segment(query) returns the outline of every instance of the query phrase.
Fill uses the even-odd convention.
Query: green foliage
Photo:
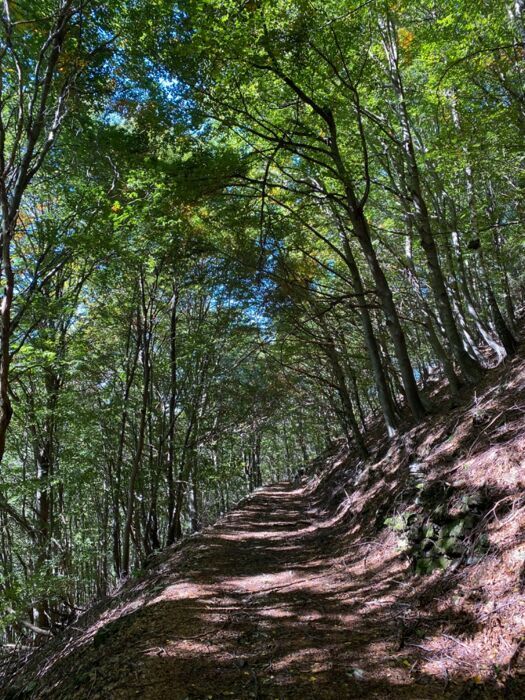
[[[501,321],[514,331],[515,311],[523,300],[523,136],[525,132],[522,81],[523,22],[501,1],[362,3],[351,7],[341,0],[152,0],[86,3],[71,18],[52,77],[33,160],[39,167],[26,179],[10,247],[15,282],[9,354],[13,414],[0,473],[0,593],[9,637],[20,618],[49,625],[57,610],[107,592],[121,574],[127,520],[133,568],[178,536],[213,521],[259,483],[287,477],[343,433],[350,444],[383,413],[378,375],[382,373],[395,418],[402,411],[403,391],[395,332],[405,334],[408,355],[423,392],[456,363],[431,276],[441,270],[462,342],[472,356],[501,346]],[[59,4],[42,0],[11,3],[12,35],[4,34],[1,99],[6,152],[16,143],[8,186],[14,183],[32,129],[27,122],[33,88],[41,98],[38,56]],[[430,501],[421,482],[418,506],[388,518],[420,574],[446,566],[486,546],[469,542],[479,517],[478,505],[466,501],[453,512]],[[431,267],[416,225],[423,198],[438,259]],[[382,277],[400,320],[397,332],[378,292]],[[365,217],[371,244],[367,252],[356,232],[357,213]],[[66,87],[67,103],[55,132],[52,108]],[[398,70],[395,77],[386,47],[390,43]],[[420,192],[413,199],[415,161]]]

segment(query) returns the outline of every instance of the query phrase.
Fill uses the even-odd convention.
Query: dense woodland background
[[[452,398],[516,349],[516,318],[525,290],[524,245],[525,28],[523,0],[408,0],[400,2],[321,0],[113,0],[3,0],[0,30],[0,202],[1,210],[0,411],[0,633],[5,643],[58,629],[87,604],[136,571],[153,552],[206,525],[263,482],[288,478],[341,435],[366,460],[369,428],[381,424],[389,436],[433,409],[433,388],[439,378]]]

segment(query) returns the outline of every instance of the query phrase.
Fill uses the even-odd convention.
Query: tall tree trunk
[[[318,103],[309,95],[288,75],[283,72],[273,51],[267,34],[264,45],[271,62],[271,69],[298,97],[302,102],[310,107],[324,122],[328,131],[327,139],[334,167],[331,171],[331,177],[336,172],[344,193],[344,207],[352,225],[354,234],[359,242],[373,278],[395,351],[404,387],[408,405],[414,417],[418,419],[426,415],[426,410],[420,398],[407,348],[404,334],[388,282],[379,262],[373,246],[368,224],[364,210],[370,187],[370,177],[368,171],[367,145],[362,120],[362,115],[358,91],[354,85],[352,90],[362,148],[365,162],[365,192],[359,199],[357,195],[354,182],[346,166],[339,144],[338,129],[333,110]]]
[[[397,102],[398,113],[402,134],[402,149],[406,164],[406,185],[413,208],[414,226],[418,232],[429,270],[429,279],[439,316],[452,350],[454,357],[467,381],[477,381],[481,373],[481,366],[467,354],[464,348],[454,317],[446,283],[442,272],[437,248],[431,226],[430,216],[422,188],[419,169],[412,135],[412,131],[406,103],[404,89],[398,59],[397,32],[391,13],[387,12],[383,24],[383,42],[389,66],[389,71]]]
[[[336,382],[337,390],[341,403],[343,411],[343,420],[350,429],[350,432],[354,439],[358,454],[365,460],[368,456],[368,452],[356,419],[351,398],[348,389],[344,372],[340,363],[334,341],[329,332],[327,325],[321,315],[320,320],[320,324],[323,330],[324,338],[322,348],[327,357]]]
[[[367,304],[363,282],[345,230],[341,225],[340,229],[346,262],[351,276],[353,287],[358,299],[358,310],[365,343],[384,420],[388,436],[393,437],[397,430],[397,417],[382,363],[370,313]]]
[[[171,521],[169,525],[167,536],[167,545],[169,546],[182,537],[182,515],[184,503],[184,498],[187,488],[188,480],[191,473],[192,462],[190,457],[190,453],[193,448],[191,444],[196,421],[195,409],[190,417],[186,430],[183,448],[181,455],[178,476],[175,493],[175,504]]]
[[[123,405],[120,423],[118,444],[114,470],[114,475],[110,463],[109,468],[110,479],[113,483],[112,496],[113,536],[113,559],[116,578],[121,578],[122,572],[121,516],[120,512],[122,471],[126,435],[129,413],[129,403],[131,390],[134,381],[143,339],[138,331],[131,355],[131,347],[133,332],[134,314],[130,315],[126,345],[126,374],[124,382],[122,401]]]
[[[407,233],[405,249],[406,257],[405,263],[409,279],[413,289],[418,299],[424,314],[425,326],[430,343],[438,360],[441,364],[449,385],[450,390],[453,397],[457,395],[461,387],[461,383],[454,369],[453,364],[448,355],[442,343],[434,326],[435,318],[432,310],[421,290],[413,259],[412,242],[412,223],[407,211],[406,222]]]
[[[11,239],[14,233],[15,222],[17,217],[12,218],[7,207],[4,207],[3,216],[3,222],[1,234],[1,272],[4,279],[4,293],[0,310],[0,464],[5,452],[7,432],[12,418],[12,407],[10,397],[10,379],[9,375],[11,358],[10,348],[11,334],[11,313],[14,291],[14,276],[11,257]]]
[[[176,283],[173,281],[172,292],[172,297],[170,307],[170,340],[169,344],[170,350],[170,378],[168,424],[168,457],[167,474],[168,496],[168,532],[172,531],[171,525],[175,512],[176,492],[174,480],[175,476],[175,445],[176,423],[177,381],[177,342],[178,308],[179,292]]]
[[[142,362],[143,374],[143,387],[138,429],[137,443],[131,469],[128,488],[127,510],[123,533],[122,558],[122,566],[121,577],[127,577],[130,572],[130,546],[136,494],[136,484],[141,465],[145,438],[148,402],[150,389],[150,380],[151,366],[150,349],[151,335],[150,314],[147,303],[144,277],[141,273],[141,309],[138,315],[139,323],[138,333],[141,337]]]
[[[378,260],[373,246],[367,221],[363,212],[358,209],[352,213],[352,221],[355,234],[360,243],[372,274],[385,319],[386,326],[393,344],[408,406],[413,416],[419,419],[427,413],[421,400],[407,348],[405,335],[400,321],[389,284]]]
[[[496,331],[503,345],[505,351],[508,356],[514,355],[518,348],[518,344],[511,331],[507,325],[499,307],[490,279],[489,272],[487,268],[482,246],[480,241],[480,247],[478,251],[479,256],[484,279],[489,306],[493,319]]]

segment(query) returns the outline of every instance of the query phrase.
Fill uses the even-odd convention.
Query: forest
[[[0,30],[0,646],[8,656],[58,636],[94,603],[134,583],[158,556],[205,532],[246,498],[279,481],[303,486],[319,469],[319,456],[341,452],[363,469],[406,444],[406,435],[424,425],[426,436],[491,382],[518,366],[521,318],[525,294],[524,238],[525,208],[525,1],[514,0],[2,0]],[[387,526],[399,501],[392,492],[380,514]],[[475,418],[476,441],[493,423]],[[297,697],[265,694],[260,690],[229,697]],[[336,697],[384,697],[370,692]],[[524,414],[517,394],[506,396]]]

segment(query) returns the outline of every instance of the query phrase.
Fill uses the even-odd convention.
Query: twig
[[[466,649],[466,650],[470,651],[468,645],[454,637],[450,635],[443,633],[442,632],[442,636],[460,645]]]

